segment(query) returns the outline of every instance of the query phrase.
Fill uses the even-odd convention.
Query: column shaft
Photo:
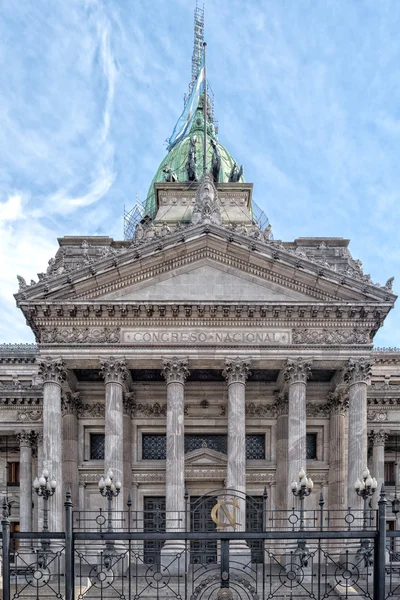
[[[277,401],[277,408],[280,412],[277,417],[276,438],[276,509],[281,510],[286,510],[292,506],[293,502],[288,506],[288,490],[290,486],[288,455],[288,401],[283,399]]]
[[[167,445],[166,468],[166,510],[169,515],[171,529],[180,529],[179,518],[183,518],[185,481],[184,476],[184,388],[183,383],[173,382],[167,383]]]
[[[378,484],[377,489],[372,498],[372,505],[375,510],[378,505],[379,495],[381,488],[384,483],[385,472],[384,471],[384,456],[385,442],[387,439],[387,434],[383,431],[372,431],[370,435],[373,446],[373,448],[371,475],[376,478]]]
[[[31,432],[21,431],[18,435],[20,443],[20,530],[23,532],[28,532],[32,531],[32,448],[30,434]]]
[[[345,510],[347,506],[347,496],[346,461],[346,448],[345,431],[346,427],[345,416],[345,411],[338,407],[332,410],[330,418],[329,429],[329,508],[333,510]]]
[[[63,484],[62,461],[62,430],[61,397],[61,389],[60,384],[48,381],[44,383],[43,394],[43,467],[47,468],[49,472],[50,478],[56,480],[57,486],[54,495],[48,500],[49,516],[49,527],[50,531],[62,531],[63,511]],[[41,472],[41,468],[39,468],[39,473]]]

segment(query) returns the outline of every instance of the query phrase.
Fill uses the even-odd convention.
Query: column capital
[[[64,361],[62,358],[58,358],[54,359],[50,357],[45,357],[37,360],[38,367],[39,367],[38,371],[39,375],[43,378],[44,383],[50,382],[59,384],[60,386],[66,380],[67,372],[66,366]]]
[[[307,359],[298,358],[296,359],[287,359],[287,360],[283,368],[283,374],[285,382],[289,385],[296,383],[306,383],[310,375],[312,361]]]
[[[62,396],[62,405],[61,403],[62,411],[62,415],[74,415],[78,416],[79,413],[82,408],[82,404],[80,394],[79,392],[68,392]]]
[[[371,430],[368,436],[369,437],[369,441],[371,442],[373,446],[384,446],[388,438],[388,434],[382,429],[380,430]]]
[[[235,383],[240,383],[245,384],[247,379],[251,372],[250,371],[251,362],[250,359],[244,359],[237,357],[233,359],[227,358],[225,360],[225,366],[222,372],[222,376],[223,375],[227,381],[228,385]]]
[[[345,414],[349,407],[349,398],[347,393],[343,391],[334,391],[328,395],[327,400],[327,404],[331,415]]]
[[[135,407],[136,393],[133,391],[129,392],[124,393],[123,398],[123,405],[124,415],[128,416],[131,418],[133,417],[134,407]]]
[[[128,376],[128,372],[125,359],[111,357],[107,359],[100,359],[100,374],[104,379],[105,383],[117,383],[122,385]]]
[[[38,435],[36,431],[32,430],[27,430],[23,429],[19,431],[18,431],[16,436],[20,446],[30,447],[32,450],[35,446],[36,447]]]
[[[183,384],[190,373],[188,369],[188,358],[180,358],[174,357],[172,358],[163,358],[163,368],[161,373],[166,380],[167,384],[172,383],[179,383]]]
[[[371,361],[365,358],[361,358],[359,359],[349,359],[346,363],[343,369],[343,378],[346,383],[350,386],[359,383],[370,384],[370,379],[372,363]]]

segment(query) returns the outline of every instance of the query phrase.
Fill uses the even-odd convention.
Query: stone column
[[[48,502],[49,514],[49,531],[63,531],[63,514],[64,510],[62,458],[63,443],[62,438],[61,388],[62,383],[66,380],[66,369],[64,361],[60,358],[54,359],[48,357],[38,360],[39,374],[43,379],[43,465],[39,465],[39,475],[44,467],[48,469],[50,478],[55,480],[57,484],[55,493]]]
[[[372,498],[372,505],[374,509],[377,509],[378,505],[379,496],[381,488],[384,483],[384,478],[385,474],[384,469],[384,453],[385,443],[389,437],[386,432],[382,430],[371,430],[369,437],[372,443],[372,447],[373,451],[372,460],[371,476],[377,478],[378,486]]]
[[[347,394],[337,391],[329,395],[328,400],[328,404],[330,411],[329,436],[329,508],[332,510],[346,510],[347,506],[347,487],[346,464],[346,452],[347,446],[345,437],[346,427],[346,418],[348,407],[348,398]]]
[[[238,511],[236,531],[245,531],[246,527],[246,443],[245,434],[246,430],[245,419],[245,385],[250,372],[250,360],[238,358],[232,359],[226,359],[223,374],[227,381],[228,389],[228,445],[227,468],[227,488],[242,493],[238,498],[239,511]],[[246,561],[250,551],[245,541],[230,544],[230,554],[241,554]]]
[[[63,427],[64,455],[63,465],[64,485],[64,497],[67,489],[70,488],[73,505],[75,510],[77,510],[79,501],[78,496],[78,438],[78,415],[82,405],[79,393],[73,393],[67,392],[62,399],[62,411],[63,417],[62,421]]]
[[[169,528],[175,530],[183,529],[184,523],[179,520],[183,518],[183,513],[185,509],[184,498],[185,485],[184,474],[184,383],[189,374],[188,367],[188,360],[175,357],[171,359],[164,359],[162,373],[167,383],[167,435],[166,478],[166,509],[170,523]]]
[[[125,360],[112,357],[106,360],[101,359],[101,373],[105,381],[105,474],[111,469],[114,475],[114,482],[120,481],[122,485],[121,491],[117,498],[114,499],[113,506],[113,510],[118,511],[124,511],[124,457],[123,453],[124,449],[123,438],[123,386],[128,374]]]
[[[367,385],[370,379],[371,363],[365,359],[363,358],[357,360],[349,359],[344,368],[344,381],[348,383],[349,389],[349,412],[348,435],[348,505],[354,509],[362,509],[363,505],[363,501],[356,493],[354,489],[354,484],[357,479],[361,477],[363,471],[367,465]]]
[[[277,416],[276,437],[276,510],[286,510],[291,508],[292,504],[288,505],[288,489],[290,485],[289,476],[288,449],[288,398],[287,394],[281,393],[276,397],[275,406]]]
[[[16,434],[20,445],[20,532],[30,532],[33,530],[32,523],[32,502],[33,498],[32,493],[32,448],[35,443],[36,445],[36,432],[30,431],[22,430]]]
[[[124,489],[125,491],[124,502],[125,506],[132,489],[132,419],[135,400],[135,392],[128,392],[124,394],[123,404],[124,412],[123,420],[124,424],[124,452],[123,450],[124,458]]]
[[[35,476],[40,476],[43,468],[44,453],[43,450],[43,433],[38,431],[37,436],[37,462]],[[35,501],[37,509],[37,531],[42,531],[43,527],[43,497],[37,497],[35,493]]]
[[[288,452],[289,484],[287,492],[288,496],[288,507],[293,506],[294,502],[294,498],[290,488],[290,482],[294,480],[298,482],[298,473],[302,466],[306,471],[306,384],[311,368],[311,362],[299,358],[294,360],[290,359],[287,360],[283,370],[283,375],[288,387]]]

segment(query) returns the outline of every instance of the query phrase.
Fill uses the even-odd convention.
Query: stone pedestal
[[[79,393],[73,393],[67,392],[62,399],[62,411],[63,417],[62,421],[63,429],[64,453],[63,468],[64,482],[64,491],[63,496],[65,497],[66,490],[69,488],[71,492],[71,497],[75,511],[79,507],[78,486],[78,414],[81,407],[81,402]]]
[[[228,445],[227,468],[227,489],[238,491],[238,511],[236,531],[246,531],[246,452],[245,399],[245,384],[249,374],[250,360],[237,358],[235,359],[226,359],[223,374],[227,381],[228,389]],[[248,564],[251,560],[250,550],[245,541],[230,542],[230,554],[234,560]]]
[[[105,475],[111,469],[113,473],[113,479],[114,483],[120,481],[122,485],[121,492],[113,501],[113,510],[116,511],[116,518],[119,519],[118,513],[121,513],[124,509],[124,471],[123,416],[123,385],[128,375],[125,360],[111,357],[109,359],[100,361],[101,365],[101,372],[105,382]],[[120,522],[115,525],[120,528]]]
[[[369,383],[371,368],[371,363],[363,358],[356,360],[350,359],[346,364],[344,370],[344,380],[349,384],[349,414],[348,437],[348,506],[361,511],[363,507],[363,499],[357,495],[354,489],[354,484],[357,479],[361,477],[363,471],[367,465],[367,384]]]
[[[166,446],[167,450],[166,459],[166,531],[184,531],[185,525],[185,507],[184,496],[185,490],[184,467],[184,383],[189,374],[188,367],[188,360],[174,357],[170,359],[164,359],[162,372],[167,384],[167,428],[166,435],[167,439]],[[162,563],[171,573],[171,568],[175,572],[182,569],[184,562],[184,542],[167,541],[162,548]]]
[[[39,476],[44,466],[49,472],[49,479],[54,479],[57,483],[56,491],[48,503],[49,513],[49,531],[63,531],[63,485],[62,456],[63,445],[62,440],[61,384],[66,380],[66,370],[64,361],[60,359],[45,358],[38,360],[39,374],[43,379],[43,465],[39,465]]]
[[[291,491],[290,486],[290,481],[298,481],[298,476],[299,470],[303,467],[306,471],[306,384],[311,368],[311,362],[299,358],[295,360],[288,359],[285,365],[283,372],[284,378],[288,386],[288,455],[289,477],[289,485],[287,490],[288,498],[288,507],[293,506],[295,500]]]
[[[347,488],[346,465],[346,454],[347,446],[345,437],[346,429],[346,418],[348,407],[348,398],[347,394],[336,392],[330,395],[328,399],[330,410],[329,437],[329,508],[333,510],[347,510]]]
[[[385,472],[384,471],[384,455],[385,443],[389,436],[382,430],[372,430],[369,437],[372,443],[373,452],[372,461],[371,476],[377,479],[378,486],[372,498],[372,506],[375,511],[378,507],[379,496],[381,488],[384,483]]]

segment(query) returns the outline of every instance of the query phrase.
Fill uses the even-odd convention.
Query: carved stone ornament
[[[118,383],[122,385],[126,379],[128,375],[128,371],[126,367],[126,363],[125,359],[111,357],[108,359],[100,359],[100,363],[101,367],[100,374],[104,379],[106,384],[109,383]]]
[[[238,357],[234,359],[225,358],[225,367],[222,372],[222,376],[223,375],[227,381],[228,385],[235,383],[240,383],[245,384],[247,379],[251,372],[250,371],[251,362],[250,359],[242,359]]]
[[[43,330],[40,334],[40,342],[45,343],[70,344],[85,344],[108,343],[112,344],[119,343],[120,339],[120,328],[117,327],[111,328],[104,327],[96,328],[62,327],[54,327]]]
[[[154,418],[165,417],[167,413],[167,404],[165,403],[161,404],[157,402],[153,404],[143,404],[139,403],[139,404],[134,403],[132,406],[132,417],[152,417]]]
[[[135,392],[126,392],[123,397],[123,409],[124,415],[131,417],[133,416],[133,408],[135,405],[135,399],[136,395]]]
[[[28,410],[26,411],[21,411],[17,413],[17,421],[20,422],[36,422],[42,420],[43,415],[42,410]]]
[[[373,446],[384,446],[388,438],[388,434],[383,430],[379,430],[374,430],[370,431],[369,436],[369,440]]]
[[[86,404],[81,407],[80,417],[87,418],[105,418],[105,404],[97,402],[92,404]]]
[[[345,414],[349,406],[349,401],[348,394],[346,393],[336,391],[329,394],[328,397],[328,401],[327,405],[331,414]]]
[[[276,412],[276,416],[279,417],[279,416],[288,415],[289,405],[288,398],[288,394],[286,393],[280,392],[276,392],[275,395],[275,400],[274,407]]]
[[[252,402],[245,406],[245,412],[246,416],[250,417],[269,418],[276,418],[277,409],[275,404],[266,404],[260,405]]]
[[[196,198],[191,220],[193,224],[203,223],[204,224],[208,224],[213,223],[219,225],[222,223],[221,208],[220,202],[218,198],[218,193],[214,183],[213,177],[209,172],[205,172],[201,178],[199,187],[196,194]]]
[[[372,363],[363,357],[359,359],[349,359],[345,365],[343,372],[343,378],[345,382],[349,384],[349,386],[353,385],[357,383],[362,383],[369,384],[370,380]]]
[[[297,328],[292,330],[292,340],[293,344],[304,344],[311,345],[315,344],[322,345],[365,344],[371,344],[371,331],[368,329],[361,329],[357,328],[349,329],[338,329],[334,330],[326,329],[301,329]]]
[[[65,381],[67,373],[65,362],[60,358],[52,359],[51,357],[47,357],[42,359],[38,359],[38,373],[43,379],[44,383],[48,382],[52,382],[57,383],[60,385]]]
[[[327,404],[315,404],[307,403],[306,406],[306,416],[308,417],[319,418],[326,418],[330,416],[330,406]]]
[[[179,383],[183,384],[190,373],[188,369],[188,359],[186,358],[181,359],[176,357],[172,357],[174,358],[163,359],[163,369],[161,373],[166,380],[167,384],[172,383]]]
[[[27,430],[23,429],[18,432],[16,436],[20,446],[35,447],[37,443],[37,432],[33,430]]]
[[[306,383],[310,375],[311,369],[312,361],[307,360],[300,358],[295,359],[287,359],[286,363],[283,369],[283,373],[285,381],[290,385],[296,383]]]
[[[367,420],[370,421],[374,421],[383,422],[388,421],[388,411],[380,410],[381,411],[369,410],[367,412]]]
[[[74,415],[78,416],[78,415],[82,408],[82,404],[79,392],[73,393],[69,392],[62,396],[62,415]]]

